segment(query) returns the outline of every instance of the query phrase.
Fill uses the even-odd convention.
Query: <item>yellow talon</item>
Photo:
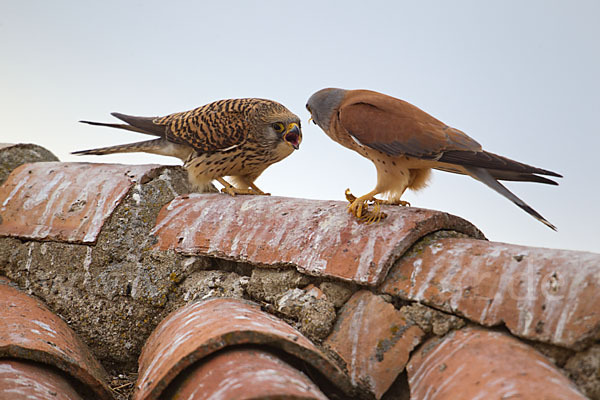
[[[349,188],[348,187],[345,191],[345,196],[348,202],[353,203],[356,199],[356,197],[351,193]]]
[[[349,213],[353,214],[359,221],[359,222],[368,224],[377,223],[388,216],[381,210],[381,201],[376,199],[362,200],[355,198],[347,207]],[[372,203],[373,208],[370,210],[370,203]],[[347,197],[350,199],[350,196]]]
[[[250,183],[250,189],[237,188],[230,184],[222,178],[215,179],[224,186],[221,190],[222,193],[230,194],[233,198],[237,195],[271,195],[268,193],[264,193],[257,187],[252,183]]]

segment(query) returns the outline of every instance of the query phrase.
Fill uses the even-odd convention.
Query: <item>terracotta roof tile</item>
[[[309,378],[299,371],[272,354],[258,349],[236,348],[216,353],[214,356],[201,361],[188,369],[169,392],[168,396],[163,395],[163,398],[176,399],[256,399],[312,399],[327,400],[327,398]]]
[[[218,298],[195,303],[182,307],[165,318],[147,340],[139,360],[139,376],[134,399],[156,399],[173,379],[182,371],[196,361],[228,346],[244,344],[261,344],[280,349],[306,362],[346,392],[350,391],[349,383],[342,371],[307,339],[296,330],[282,321],[262,311],[256,304],[236,299],[226,298]]]
[[[482,325],[493,326],[504,323],[511,332],[517,336],[567,347],[577,347],[585,342],[598,337],[600,329],[600,281],[596,278],[600,267],[600,254],[564,250],[546,249],[467,239],[441,239],[420,250],[404,257],[391,271],[381,290],[403,299],[422,302],[449,312],[456,312]]]
[[[238,261],[274,266],[293,265],[301,271],[312,275],[336,277],[368,285],[376,285],[382,281],[394,261],[399,257],[417,240],[428,233],[442,229],[451,229],[478,237],[483,236],[473,225],[457,217],[436,211],[414,208],[386,207],[387,218],[383,223],[368,225],[359,223],[347,213],[346,203],[341,202],[272,197],[243,196],[233,197],[218,195],[192,194],[176,198],[161,210],[153,233],[158,237],[156,248],[164,250],[171,249],[184,254],[213,256]]]
[[[405,398],[410,382],[411,398],[448,399],[520,396],[524,398],[583,398],[557,368],[530,346],[512,336],[482,328],[463,328],[467,319],[487,327],[503,325],[516,336],[531,339],[531,345],[561,357],[558,362],[591,398],[598,390],[597,371],[600,333],[599,286],[600,254],[534,248],[476,240],[484,236],[468,222],[445,213],[414,208],[386,207],[387,220],[375,225],[360,224],[348,215],[343,202],[270,197],[194,194],[172,197],[190,190],[183,170],[165,177],[160,173],[169,166],[39,162],[51,156],[30,145],[0,147],[0,275],[6,275],[43,299],[68,320],[113,373],[112,385],[126,388],[133,385],[135,362],[143,343],[135,399],[218,395],[255,398]],[[27,381],[65,379],[77,397],[106,399],[124,394],[108,390],[106,373],[69,327],[40,302],[28,296],[0,276],[0,392],[14,382],[8,376],[23,365],[23,387],[45,391]],[[169,311],[195,298],[216,294],[255,299],[265,308],[241,299],[223,298],[188,304],[167,316],[146,341],[148,333]],[[443,238],[457,233],[445,230],[458,231],[477,239]],[[318,347],[322,339],[329,354]],[[50,389],[58,397],[64,390]]]
[[[411,351],[419,344],[424,332],[416,325],[407,321],[401,311],[396,310],[393,305],[386,302],[379,296],[364,290],[354,294],[341,310],[333,332],[324,343],[344,361],[353,385],[358,386],[364,391],[372,392],[378,400],[387,391],[399,374],[404,370]]]
[[[0,226],[0,236],[9,236],[32,239],[55,240],[79,243],[94,243],[104,223],[133,185],[146,179],[155,170],[165,168],[157,165],[136,165],[75,163],[41,162],[22,165],[13,171],[4,184],[0,188],[0,213],[3,222]]]
[[[7,279],[0,279],[0,358],[16,358],[41,362],[53,365],[79,381],[88,388],[95,393],[95,397],[102,399],[108,399],[112,398],[106,383],[107,375],[103,368],[93,357],[86,346],[82,343],[71,329],[57,316],[51,312],[39,301],[12,287]]]
[[[511,398],[528,399],[585,399],[568,379],[551,363],[535,350],[516,339],[505,334],[479,329],[468,328],[451,333],[443,339],[434,339],[422,345],[418,352],[412,356],[407,368],[411,398],[418,399],[440,400],[505,399]]]
[[[0,359],[0,399],[15,400],[24,399],[47,400],[78,400],[83,399],[73,388],[65,377],[49,368],[43,364],[37,364],[15,360],[7,359]]]

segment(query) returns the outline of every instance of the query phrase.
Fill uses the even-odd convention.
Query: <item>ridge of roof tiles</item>
[[[440,230],[453,230],[478,238],[483,238],[483,234],[470,223],[458,217],[437,211],[408,207],[384,206],[387,216],[383,223],[368,225],[348,216],[346,202],[314,200],[268,196],[225,196],[218,194],[192,194],[177,197],[161,209],[153,233],[157,237],[156,249],[165,250],[172,249],[182,254],[208,256],[268,266],[294,266],[300,271],[310,275],[335,277],[364,285],[375,286],[382,282],[394,262],[417,240],[429,233]]]
[[[420,250],[406,255],[393,267],[380,290],[405,300],[421,302],[451,313],[456,313],[484,326],[495,326],[503,324],[516,336],[569,348],[578,349],[600,338],[600,282],[597,278],[600,270],[600,254],[574,251],[528,247],[509,244],[458,238],[448,238],[435,241]]]
[[[33,361],[43,364],[50,364],[79,382],[83,390],[91,391],[97,399],[111,399],[112,395],[107,385],[107,374],[88,349],[66,323],[48,309],[38,300],[24,293],[12,286],[9,280],[0,277],[0,361],[7,359],[17,359]]]
[[[413,399],[452,399],[518,395],[527,398],[584,398],[556,366],[563,367],[592,398],[600,386],[600,377],[592,377],[600,346],[599,280],[600,254],[529,247],[490,242],[470,222],[442,212],[409,207],[385,207],[388,218],[380,224],[363,225],[347,214],[344,202],[271,197],[194,194],[180,195],[159,209],[161,204],[188,189],[184,184],[155,204],[150,218],[124,242],[142,235],[132,262],[151,263],[144,273],[157,275],[155,262],[174,268],[172,286],[186,279],[194,268],[221,268],[209,259],[237,261],[237,289],[226,294],[258,300],[265,308],[243,299],[215,298],[187,304],[167,315],[146,341],[140,357],[135,400],[188,396],[197,389],[238,397],[239,384],[250,397],[390,399],[410,395]],[[42,241],[59,242],[58,246],[45,245],[40,254],[78,248],[91,260],[98,243],[114,248],[113,241],[96,240],[101,232],[112,232],[111,216],[133,207],[147,205],[145,192],[130,189],[157,177],[166,166],[43,162],[56,158],[48,151],[33,145],[0,145],[0,240],[6,239],[3,256],[16,283],[23,266],[8,259],[16,237],[32,249]],[[0,393],[20,367],[35,380],[36,369],[54,365],[54,372],[81,393],[83,386],[95,391],[94,398],[111,399],[106,373],[87,349],[74,346],[79,339],[59,317],[0,277]],[[289,324],[303,327],[304,314],[295,319],[278,307],[278,296],[287,293],[327,301],[333,319],[313,343]],[[58,339],[40,340],[6,334],[3,328],[19,309],[12,333],[21,328],[34,336],[49,334],[44,327],[63,324],[53,332],[68,338],[66,349]],[[532,347],[540,343],[561,354],[555,366]],[[154,315],[164,315],[178,291],[168,292]],[[255,272],[266,270],[299,275],[276,280]],[[347,294],[331,292],[322,284],[336,281]],[[170,178],[162,176],[156,191],[169,190]],[[25,296],[30,306],[3,307]],[[282,291],[262,291],[271,282],[279,282]],[[30,318],[40,309],[46,319]],[[509,334],[491,328],[504,325]],[[116,210],[126,197],[130,203]],[[37,292],[46,301],[47,292]],[[99,261],[95,269],[107,267]],[[285,307],[299,307],[293,301]]]

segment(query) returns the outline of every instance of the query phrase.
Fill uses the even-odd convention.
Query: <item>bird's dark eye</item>
[[[285,128],[284,124],[277,122],[278,123],[274,123],[272,126],[276,133],[281,133],[283,132]]]

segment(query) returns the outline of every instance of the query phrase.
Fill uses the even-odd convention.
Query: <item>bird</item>
[[[321,128],[331,139],[371,160],[377,169],[377,184],[373,190],[361,197],[354,197],[348,189],[345,194],[349,202],[348,211],[359,219],[368,218],[368,222],[373,222],[385,217],[380,210],[380,204],[411,205],[400,199],[406,189],[419,190],[427,186],[432,169],[467,175],[481,182],[508,199],[529,214],[550,228],[556,230],[555,226],[498,181],[523,181],[557,185],[559,183],[544,176],[562,178],[559,173],[535,167],[483,150],[481,145],[462,131],[447,125],[414,105],[394,97],[370,90],[348,90],[337,88],[325,88],[311,95],[305,107],[311,115],[310,120]],[[384,196],[388,200],[376,199],[376,195]],[[373,211],[369,211],[369,204],[373,204]]]
[[[110,114],[125,123],[108,123],[88,121],[79,121],[86,124],[127,130],[158,137],[151,140],[87,150],[76,151],[71,154],[84,155],[100,155],[118,153],[143,152],[176,157],[182,160],[190,181],[199,192],[215,191],[211,181],[215,180],[224,186],[221,191],[232,196],[245,194],[268,195],[257,187],[254,182],[268,166],[282,160],[298,149],[302,140],[301,123],[299,117],[279,103],[271,100],[255,98],[241,98],[215,101],[188,111],[175,113],[160,117],[147,117],[133,116],[114,112]],[[230,177],[231,184],[223,178]]]

